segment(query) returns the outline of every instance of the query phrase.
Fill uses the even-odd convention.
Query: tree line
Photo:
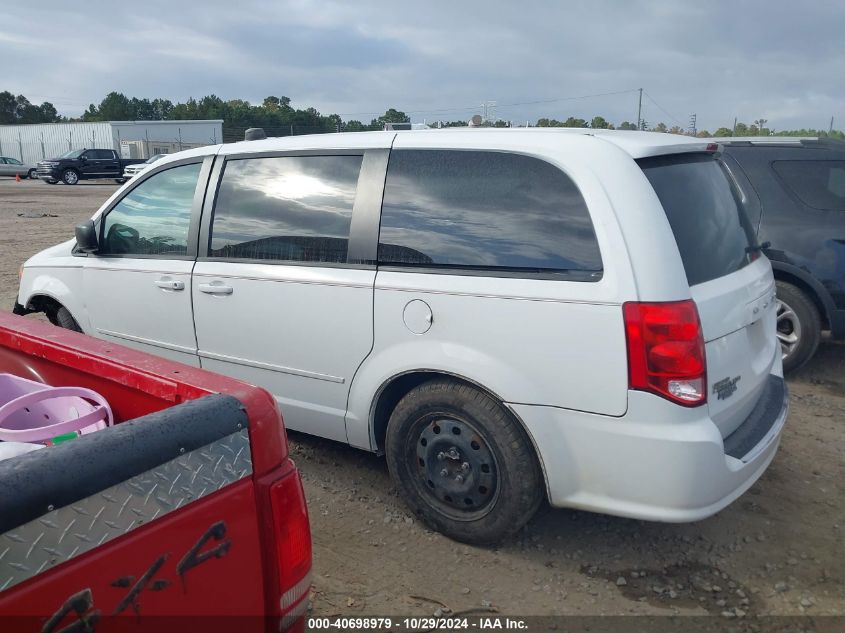
[[[120,92],[110,92],[97,104],[91,104],[79,118],[60,116],[52,103],[33,104],[25,96],[3,91],[0,95],[0,124],[16,124],[83,121],[223,119],[224,141],[240,140],[244,130],[250,127],[263,127],[271,137],[299,133],[381,130],[386,123],[406,123],[411,121],[407,114],[394,108],[387,109],[383,115],[372,119],[369,123],[354,119],[344,121],[339,114],[323,114],[313,107],[294,108],[288,96],[268,96],[258,105],[239,99],[225,100],[215,95],[175,103],[168,99],[128,97]],[[845,140],[842,130],[818,130],[814,129],[778,130],[766,126],[768,121],[760,119],[748,124],[739,121],[732,127],[720,127],[713,133],[707,130],[695,130],[699,137],[759,136],[777,135],[830,137]],[[646,121],[635,122],[623,121],[616,126],[600,115],[589,120],[573,117],[562,120],[543,117],[536,121],[536,127],[564,127],[631,130],[641,129],[674,134],[689,134],[692,132],[677,125],[670,127],[662,122],[650,126]],[[430,122],[429,127],[458,127],[467,125],[466,120]],[[481,125],[492,127],[510,127],[512,122],[500,119],[486,122]]]

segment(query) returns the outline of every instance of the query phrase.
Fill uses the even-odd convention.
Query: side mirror
[[[75,236],[78,249],[87,253],[96,253],[99,247],[98,242],[97,231],[93,220],[88,220],[79,224],[75,228]]]

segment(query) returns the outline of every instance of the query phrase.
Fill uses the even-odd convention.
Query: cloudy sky
[[[774,128],[826,127],[835,115],[837,128],[845,127],[845,3],[832,1],[698,0],[487,1],[431,0],[427,2],[304,0],[179,2],[174,0],[55,2],[48,0],[33,3],[4,0],[0,9],[0,89],[26,95],[33,102],[50,101],[65,115],[77,115],[112,90],[139,97],[165,97],[175,101],[209,94],[258,102],[268,95],[287,95],[295,105],[367,121],[392,106],[410,113],[414,121],[465,119],[478,112],[483,101],[497,101],[496,115],[514,121],[601,115],[616,123],[637,120],[637,88],[644,87],[643,119],[686,127],[691,113],[697,113],[699,130],[763,118]]]

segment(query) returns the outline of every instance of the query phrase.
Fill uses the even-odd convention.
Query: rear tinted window
[[[212,223],[209,257],[321,263],[346,263],[352,213],[362,155],[337,156],[277,157],[233,160],[227,161],[218,194]]]
[[[817,161],[777,161],[773,163],[773,168],[780,178],[798,199],[807,206],[822,210],[845,210],[845,161],[815,160]]]
[[[673,231],[690,286],[712,280],[735,272],[752,261],[746,248],[757,241],[742,205],[741,196],[720,161],[710,155],[698,154],[655,157],[638,161],[660,200]]]
[[[379,247],[379,262],[386,265],[545,273],[566,271],[597,272],[602,268],[600,253],[587,207],[578,189],[567,175],[547,162],[527,156],[499,152],[420,150],[393,150],[390,157],[383,203]]]

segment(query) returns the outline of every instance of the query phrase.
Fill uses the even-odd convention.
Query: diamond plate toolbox
[[[182,455],[159,466],[86,498],[59,509],[46,508],[46,513],[38,518],[0,535],[0,592],[36,575],[48,568],[60,564],[129,532],[252,474],[252,463],[247,429],[243,429],[217,441]]]

